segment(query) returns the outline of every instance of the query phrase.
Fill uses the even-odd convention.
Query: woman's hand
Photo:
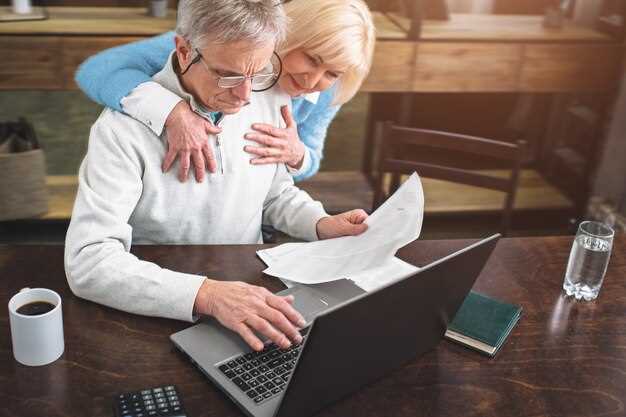
[[[297,125],[292,116],[288,106],[283,106],[281,109],[282,116],[286,124],[286,128],[277,128],[268,124],[253,124],[252,128],[257,131],[245,135],[246,139],[265,145],[265,147],[251,146],[245,146],[243,150],[259,156],[250,160],[250,164],[262,164],[285,163],[291,167],[297,169],[301,167],[304,159],[305,147],[298,136]]]
[[[212,151],[208,144],[207,138],[209,134],[217,134],[222,130],[191,110],[187,102],[181,100],[170,113],[165,123],[168,143],[168,150],[162,165],[162,171],[167,173],[177,156],[179,157],[179,168],[178,177],[181,182],[187,181],[190,165],[190,158],[193,163],[196,180],[202,183],[207,168],[212,173],[216,171],[216,162]]]
[[[303,340],[298,329],[306,324],[304,319],[292,306],[293,296],[281,297],[273,294],[264,288],[240,282],[217,281],[206,279],[200,288],[196,297],[194,308],[196,313],[213,316],[224,326],[238,333],[255,351],[263,350],[263,342],[255,335],[255,331],[267,337],[283,349],[290,347],[292,342],[299,343]]]

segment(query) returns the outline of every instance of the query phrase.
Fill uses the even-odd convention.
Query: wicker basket
[[[46,184],[46,168],[44,152],[40,149],[15,153],[0,153],[0,220],[11,220],[28,218],[42,215],[48,212],[48,196]]]

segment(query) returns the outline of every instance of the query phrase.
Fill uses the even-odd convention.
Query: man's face
[[[184,74],[180,76],[198,55],[196,51],[190,47],[189,43],[177,36],[176,41],[176,51],[180,69],[179,74],[184,88],[201,104],[209,110],[222,112],[226,114],[234,114],[249,102],[252,88],[250,79],[246,79],[241,85],[231,88],[218,88],[218,77],[242,76],[251,76],[260,72],[268,66],[274,50],[274,42],[267,42],[260,45],[242,41],[223,44],[212,44],[208,42],[203,48],[198,50],[202,56],[202,60],[197,60]]]

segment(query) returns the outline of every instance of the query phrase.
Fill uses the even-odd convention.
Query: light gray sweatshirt
[[[177,179],[175,167],[165,175],[160,170],[167,148],[166,135],[158,137],[145,125],[123,114],[106,108],[91,129],[87,154],[79,169],[79,186],[65,245],[65,270],[70,287],[77,296],[131,313],[193,321],[193,307],[197,292],[205,277],[172,271],[141,260],[129,253],[131,243],[166,244],[239,244],[262,243],[261,224],[268,224],[292,236],[306,240],[317,240],[316,223],[326,214],[321,204],[296,187],[284,164],[252,165],[248,162],[252,156],[242,150],[245,145],[257,145],[244,139],[244,134],[250,131],[252,123],[266,123],[282,127],[281,105],[290,105],[290,98],[275,88],[264,93],[253,93],[251,103],[236,114],[225,116],[221,122],[222,134],[208,137],[218,162],[217,173],[209,174],[202,184],[192,180],[181,184]],[[195,111],[204,117],[209,116],[182,87],[174,70],[172,54],[163,70],[154,76],[155,81],[187,100]]]

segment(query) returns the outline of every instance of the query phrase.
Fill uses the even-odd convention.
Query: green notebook
[[[445,333],[445,337],[466,346],[491,356],[496,354],[519,319],[522,311],[521,307],[499,301],[472,291],[468,295]]]

